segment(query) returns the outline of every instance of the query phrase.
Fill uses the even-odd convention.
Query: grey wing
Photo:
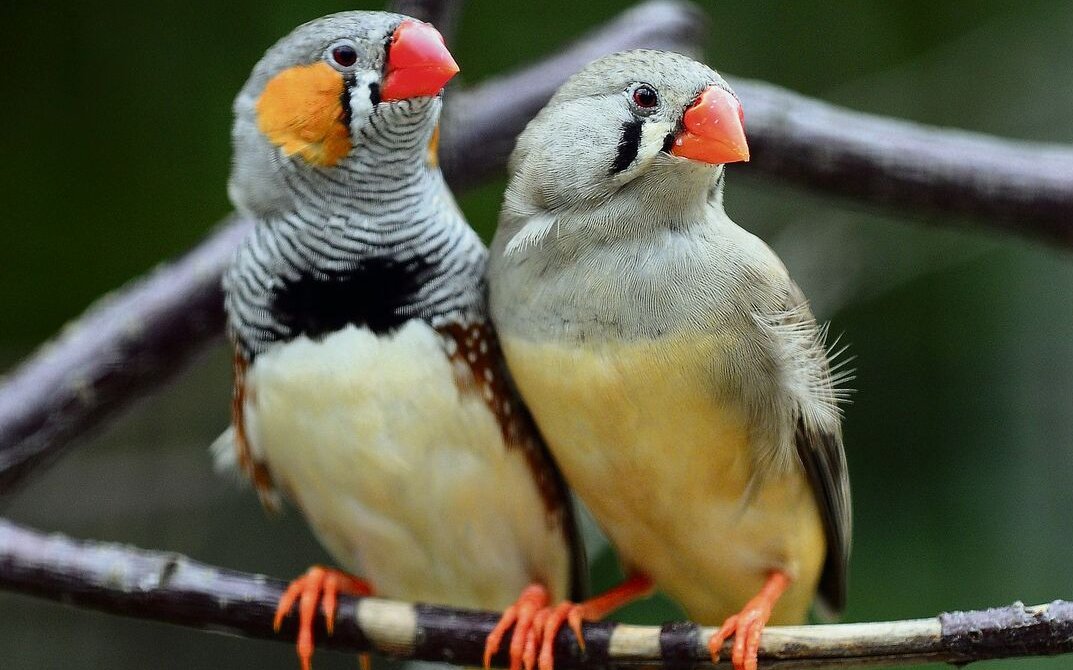
[[[847,574],[852,532],[852,511],[848,471],[836,402],[846,393],[836,388],[839,381],[848,378],[849,370],[832,375],[831,364],[824,341],[825,330],[815,326],[815,320],[799,287],[792,283],[785,317],[799,321],[796,325],[812,326],[797,332],[807,332],[813,341],[804,356],[813,397],[806,402],[835,408],[834,413],[817,411],[815,407],[799,407],[794,439],[797,453],[807,475],[821,513],[826,537],[827,553],[819,585],[819,593],[825,604],[836,614],[843,610],[846,598]]]
[[[846,597],[847,571],[851,541],[851,502],[847,467],[840,433],[812,429],[806,426],[804,421],[799,419],[795,439],[797,451],[808,477],[819,506],[824,525],[827,553],[819,584],[819,594],[833,614],[838,614],[844,609]]]

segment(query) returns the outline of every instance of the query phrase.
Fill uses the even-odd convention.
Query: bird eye
[[[659,101],[658,95],[654,89],[647,85],[640,85],[632,92],[632,100],[639,108],[646,109],[650,109],[656,107]]]
[[[348,41],[346,42],[338,43],[329,47],[327,56],[330,64],[338,70],[345,71],[349,70],[355,65],[358,59],[358,55],[357,50],[353,44]]]

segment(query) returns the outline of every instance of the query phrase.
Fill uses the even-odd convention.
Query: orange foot
[[[789,584],[790,580],[786,574],[777,571],[771,573],[759,593],[745,605],[740,612],[727,618],[720,629],[710,638],[708,646],[713,663],[718,663],[723,644],[728,637],[735,635],[731,655],[731,660],[735,670],[757,670],[760,639],[764,627],[770,618],[773,607]]]
[[[372,587],[365,581],[341,571],[317,565],[314,565],[302,576],[292,581],[280,599],[275,613],[274,626],[275,632],[279,631],[283,620],[300,596],[299,609],[299,629],[297,639],[297,651],[301,664],[302,670],[311,670],[311,661],[314,649],[313,632],[313,622],[319,600],[329,636],[333,633],[337,604],[337,597],[339,593],[361,596],[372,595]],[[363,659],[363,668],[366,664],[368,659]]]
[[[505,611],[499,622],[487,637],[484,656],[484,667],[489,669],[492,658],[499,649],[503,636],[513,627],[513,632],[510,649],[510,670],[532,670],[535,664],[542,670],[554,670],[554,639],[563,625],[568,625],[574,633],[582,650],[586,648],[581,626],[583,620],[598,620],[626,604],[651,593],[654,584],[647,576],[634,574],[621,584],[594,598],[578,603],[564,601],[553,607],[549,607],[550,595],[543,585],[535,583],[526,587],[515,603]]]

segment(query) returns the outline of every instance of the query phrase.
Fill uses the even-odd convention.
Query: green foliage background
[[[804,192],[735,166],[731,171],[726,201],[732,217],[770,242],[857,357],[859,392],[847,412],[846,432],[856,505],[856,538],[847,621],[927,616],[942,610],[1073,598],[1073,255],[1029,242],[974,230],[932,226],[940,218],[902,215]],[[15,0],[0,4],[0,138],[4,159],[0,161],[0,369],[13,363],[103,293],[193,244],[230,208],[225,195],[231,99],[264,48],[301,21],[352,6],[341,2],[134,2],[130,0]],[[722,71],[766,80],[857,109],[1026,139],[1069,142],[1073,139],[1072,4],[1057,1],[879,2],[803,0],[796,2],[704,3],[712,17],[709,62]],[[223,351],[219,351],[30,485],[0,513],[41,528],[183,552],[209,562],[287,577],[326,557],[293,511],[278,519],[265,518],[251,494],[213,476],[206,446],[226,424],[230,372]],[[296,667],[291,649],[70,609],[0,593],[0,657],[3,668],[104,668]],[[469,84],[538,57],[622,9],[619,3],[558,0],[522,3],[470,2],[454,51]],[[503,185],[499,181],[460,199],[473,225],[488,235]],[[651,623],[678,616],[669,604],[658,600],[628,608],[622,618]],[[989,668],[1063,669],[1073,662],[1062,658],[984,664]],[[597,587],[613,580],[614,558],[605,552],[593,557]],[[346,655],[320,654],[317,668],[355,668]]]

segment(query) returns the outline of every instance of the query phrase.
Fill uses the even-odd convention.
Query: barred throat
[[[315,169],[299,158],[281,158],[278,168],[297,206],[258,223],[238,249],[224,280],[225,300],[232,335],[248,361],[277,343],[304,335],[315,339],[351,324],[366,327],[378,333],[390,332],[411,319],[422,319],[437,327],[444,323],[467,323],[483,316],[485,249],[478,236],[467,226],[436,165],[429,161],[429,143],[435,129],[440,103],[439,99],[418,99],[378,105],[354,138],[355,149],[335,167]]]

